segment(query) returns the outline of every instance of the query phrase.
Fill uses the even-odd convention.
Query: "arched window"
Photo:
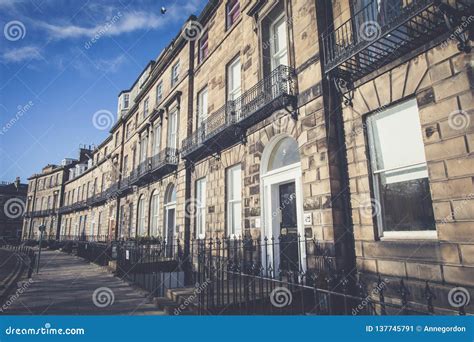
[[[267,172],[290,165],[300,162],[299,152],[297,143],[294,139],[289,137],[286,137],[281,139],[277,142],[273,148],[269,157],[268,166]]]
[[[170,184],[167,189],[165,196],[165,204],[170,204],[174,202],[176,202],[176,190],[174,184]]]
[[[151,198],[150,205],[150,235],[156,237],[159,235],[158,225],[159,205],[159,195],[158,191],[154,191]]]
[[[145,226],[145,200],[143,194],[138,201],[137,216],[137,236],[144,236],[146,235]]]

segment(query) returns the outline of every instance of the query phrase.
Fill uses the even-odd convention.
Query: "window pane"
[[[370,155],[373,171],[375,195],[380,205],[380,211],[377,215],[378,223],[384,231],[406,231],[435,230],[435,225],[427,169],[418,110],[416,100],[411,100],[374,115],[368,118],[369,129]]]
[[[369,123],[372,129],[372,141],[374,145],[376,155],[372,163],[375,171],[382,170],[390,170],[402,168],[413,168],[412,172],[406,169],[404,173],[397,172],[392,175],[394,179],[387,179],[392,182],[429,177],[426,168],[419,169],[420,164],[425,164],[425,155],[416,100],[412,100],[384,111],[369,118]],[[399,134],[403,132],[403,137]]]

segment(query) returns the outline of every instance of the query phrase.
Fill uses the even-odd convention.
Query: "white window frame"
[[[163,97],[163,81],[161,81],[157,84],[156,89],[156,106],[158,106],[161,101]]]
[[[179,79],[179,69],[180,63],[178,60],[173,66],[171,72],[171,87],[173,87],[178,83]]]
[[[147,98],[144,100],[143,117],[144,118],[146,118],[148,116],[149,110],[149,98]]]
[[[137,214],[137,230],[136,235],[137,237],[142,236],[146,236],[145,227],[146,224],[145,219],[145,196],[142,195],[139,199],[138,203]]]
[[[158,191],[154,191],[151,198],[150,205],[150,232],[151,236],[155,236],[155,237],[159,235],[159,193]]]
[[[161,124],[157,123],[159,124],[156,124],[153,130],[153,156],[157,155],[160,151],[161,145]]]
[[[277,60],[280,61],[282,57],[286,55],[286,60],[288,65],[288,50],[287,31],[286,18],[285,13],[280,16],[270,24],[270,43],[271,65],[272,71],[282,64],[277,64]],[[278,32],[276,29],[282,22],[285,26],[285,49],[276,50],[275,42],[278,41]]]
[[[370,177],[372,178],[374,189],[374,197],[378,204],[383,202],[380,196],[380,187],[377,175],[382,172],[392,171],[405,169],[413,167],[426,166],[426,176],[429,180],[426,158],[425,156],[424,161],[408,164],[401,162],[399,165],[381,169],[377,165],[377,154],[376,149],[374,121],[377,116],[386,115],[388,111],[393,111],[392,115],[397,115],[396,109],[406,110],[407,109],[414,110],[412,115],[416,115],[418,120],[419,142],[424,147],[422,135],[421,124],[419,120],[419,111],[416,99],[412,99],[380,112],[369,115],[366,121],[369,145],[369,156],[372,169]],[[437,230],[396,231],[384,231],[383,226],[382,212],[378,212],[375,217],[377,224],[379,237],[383,240],[398,239],[437,239]],[[419,179],[426,178],[424,177],[420,177]]]
[[[236,99],[241,96],[241,76],[242,78],[241,71],[240,56],[238,56],[228,64],[227,75],[228,80],[227,91],[227,97],[229,101],[235,100]],[[235,76],[233,70],[239,70],[240,77],[238,81],[239,86],[234,88],[234,80],[236,76],[236,74]]]
[[[206,177],[198,179],[195,183],[196,189],[196,234],[199,239],[204,239],[206,235],[206,196],[207,188]]]
[[[168,118],[168,147],[176,149],[177,147],[177,138],[178,140],[177,133],[177,132],[178,110],[179,109],[175,108],[170,111]]]
[[[147,137],[145,133],[141,138],[140,143],[140,162],[138,163],[142,163],[146,161],[147,157]]]
[[[129,94],[124,94],[123,99],[123,109],[128,109],[129,107]]]
[[[226,171],[226,180],[227,202],[227,229],[229,237],[234,238],[239,238],[242,234],[242,170],[241,163],[230,167]],[[239,215],[240,227],[234,227],[235,219],[236,215]],[[238,189],[234,189],[233,186],[235,184],[234,177],[237,177],[239,186]],[[240,206],[240,212],[236,213],[235,211],[235,207],[238,203]]]
[[[197,127],[199,127],[204,120],[208,117],[208,107],[209,109],[208,102],[208,89],[206,85],[198,94],[198,118]]]

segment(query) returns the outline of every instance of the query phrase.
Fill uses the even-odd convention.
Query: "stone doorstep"
[[[194,305],[192,303],[188,305],[183,309],[179,308],[183,305],[191,294],[192,296],[194,292],[194,288],[179,288],[177,289],[168,289],[166,292],[166,297],[154,297],[153,301],[157,307],[161,310],[165,311],[168,315],[175,315],[175,310],[180,309],[180,310],[179,315],[194,315],[193,307]]]

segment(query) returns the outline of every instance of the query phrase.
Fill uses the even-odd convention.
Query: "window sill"
[[[436,230],[431,230],[429,231],[405,231],[389,232],[385,232],[383,236],[380,237],[380,241],[403,240],[437,240],[438,238]]]

